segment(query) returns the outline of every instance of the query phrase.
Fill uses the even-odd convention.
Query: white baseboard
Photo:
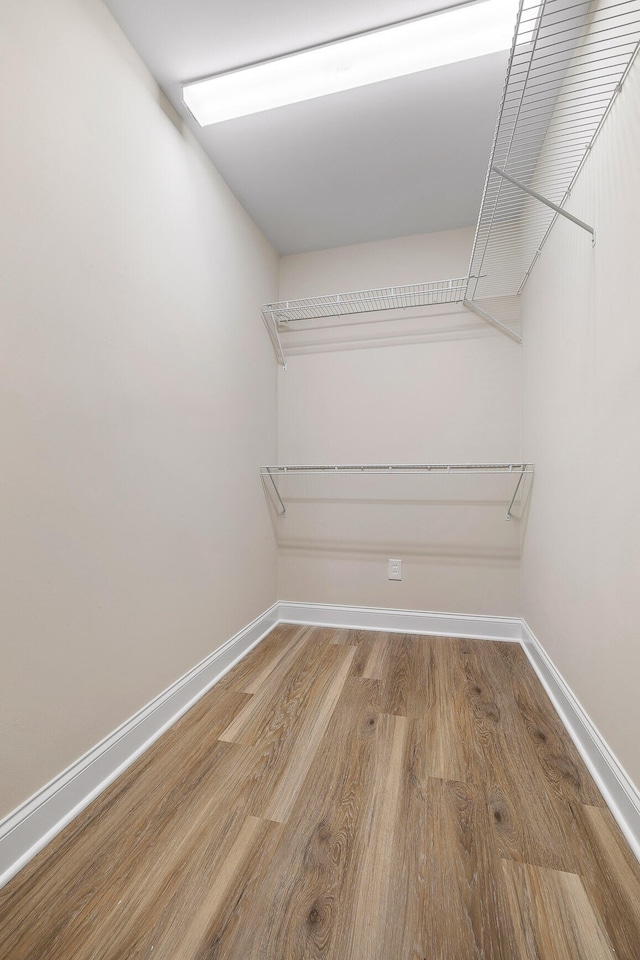
[[[22,867],[112,782],[242,657],[264,637],[278,622],[278,607],[277,603],[173,684],[14,811],[0,823],[0,887],[19,871]]]
[[[331,627],[446,636],[520,642],[522,634],[522,619],[406,610],[279,601],[279,621]]]
[[[628,776],[612,751],[526,622],[522,619],[522,635],[521,644],[535,671],[553,703],[568,733],[576,746],[635,855],[640,862],[640,793]]]
[[[136,759],[280,621],[332,627],[520,642],[636,856],[640,859],[640,795],[524,619],[497,617],[280,601],[172,685],[28,800],[0,823],[0,888]]]

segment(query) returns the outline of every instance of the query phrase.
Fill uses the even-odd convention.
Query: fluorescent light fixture
[[[409,21],[183,85],[184,102],[198,123],[203,126],[342,91],[509,49],[513,38],[517,9],[516,0],[485,0]]]

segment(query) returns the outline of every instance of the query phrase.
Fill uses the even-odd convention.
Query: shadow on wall
[[[285,355],[290,356],[309,353],[324,353],[349,349],[360,349],[494,336],[496,331],[492,327],[458,304],[447,307],[423,308],[417,311],[390,310],[379,314],[365,314],[355,317],[331,318],[292,322],[288,325],[280,325],[279,332]],[[509,316],[507,324],[519,333],[519,319]]]
[[[288,553],[297,552],[302,555],[310,555],[324,554],[325,558],[349,555],[353,558],[387,558],[401,552],[403,558],[409,557],[416,561],[424,560],[430,562],[439,558],[445,560],[450,564],[457,560],[463,562],[470,560],[504,562],[511,563],[520,559],[520,550],[508,548],[496,549],[479,548],[472,544],[462,544],[454,548],[446,544],[433,544],[419,548],[409,544],[396,541],[371,543],[365,544],[346,541],[314,541],[291,540],[284,538],[279,541],[280,548]]]
[[[273,490],[265,483],[264,488],[276,529],[280,547],[289,551],[331,553],[383,557],[399,553],[416,558],[479,559],[511,562],[519,558],[521,547],[521,517],[532,486],[528,475],[514,506],[511,522],[504,522],[514,489],[513,477],[506,476],[343,476],[328,475],[279,478],[278,488],[287,510],[287,517],[279,516],[280,507]]]
[[[156,86],[157,94],[157,100],[159,105],[163,112],[182,137],[186,135],[188,131],[187,125],[182,118],[177,112],[162,90],[159,85]]]

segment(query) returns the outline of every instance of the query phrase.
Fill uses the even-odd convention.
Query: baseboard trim
[[[0,888],[12,877],[194,704],[240,659],[262,639],[278,622],[278,607],[276,603],[139,711],[4,819],[0,823]]]
[[[523,619],[521,645],[560,717],[568,733],[576,746],[636,857],[640,862],[640,793],[628,776],[624,769],[535,635]]]
[[[522,634],[522,623],[521,618],[496,617],[434,612],[285,601],[279,601],[279,621],[329,627],[374,630],[378,631],[408,633],[520,642]]]

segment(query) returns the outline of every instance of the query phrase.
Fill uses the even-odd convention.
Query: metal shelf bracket
[[[281,517],[287,517],[286,507],[280,495],[278,488],[271,471],[272,468],[268,467],[261,468],[261,475],[265,475],[269,477],[274,491],[282,509]]]
[[[527,194],[545,205],[556,213],[571,221],[592,235],[592,245],[595,245],[595,229],[567,211],[563,208],[555,204],[537,192],[503,170],[493,163],[491,170]]]
[[[262,318],[270,338],[276,357],[277,362],[281,364],[283,370],[287,370],[287,366],[281,339],[279,334],[278,325],[274,311],[265,306],[262,310]]]
[[[463,304],[464,306],[483,320],[499,329],[522,346],[522,338],[513,330],[494,317],[482,308],[470,300],[464,299]]]
[[[512,518],[512,510],[520,487],[525,474],[524,471],[520,473],[513,495],[506,513],[505,520],[509,522]]]

